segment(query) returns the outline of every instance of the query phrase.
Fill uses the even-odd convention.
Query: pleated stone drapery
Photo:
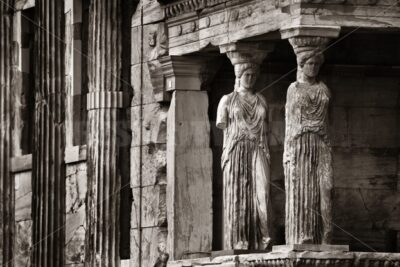
[[[118,165],[119,144],[118,131],[124,99],[121,86],[121,1],[98,0],[91,2],[89,13],[89,58],[88,62],[89,90],[87,101],[88,114],[87,161],[88,185],[87,231],[85,245],[86,254],[85,265],[89,267],[98,266],[119,266],[119,204],[121,181]]]
[[[322,82],[312,85],[295,82],[288,88],[286,108],[286,129],[284,159],[286,202],[286,244],[318,244],[329,241],[331,232],[331,197],[330,193],[333,187],[331,150],[327,130],[327,116],[330,94],[329,90]]]
[[[65,110],[64,45],[64,0],[37,0],[35,8],[37,25],[36,30],[36,51],[35,98],[33,155],[32,186],[33,194],[32,207],[33,229],[33,250],[32,265],[41,267],[64,266],[65,214],[65,164],[64,160],[65,142]]]
[[[263,96],[255,94],[253,100],[249,100],[236,91],[223,97],[222,103],[227,103],[218,107],[217,126],[221,124],[226,125],[224,132],[224,144],[221,162],[223,173],[224,188],[223,192],[224,214],[224,249],[264,249],[268,246],[270,239],[269,227],[271,218],[270,190],[270,158],[267,137],[268,108]]]
[[[10,56],[12,53],[12,12],[13,0],[4,0],[0,2],[0,244],[0,266],[12,266],[13,249],[14,223],[14,184],[10,174],[11,142],[10,128],[11,120],[11,89],[12,77],[11,73],[12,57]]]

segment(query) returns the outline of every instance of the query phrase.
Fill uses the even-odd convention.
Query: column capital
[[[260,65],[265,58],[269,53],[273,51],[274,47],[274,43],[256,42],[240,42],[236,43],[232,43],[226,44],[220,46],[220,53],[226,53],[232,64],[233,65],[246,63],[250,63]]]
[[[201,90],[203,83],[211,78],[216,72],[219,66],[219,61],[216,56],[211,56],[206,55],[202,56],[164,56],[159,59],[164,79],[165,91],[184,90]]]
[[[315,37],[332,38],[336,38],[340,35],[341,27],[337,26],[328,26],[308,25],[302,25],[298,26],[292,26],[280,29],[282,39],[288,39],[296,37]]]

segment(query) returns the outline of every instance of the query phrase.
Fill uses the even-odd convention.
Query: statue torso
[[[289,87],[287,95],[286,110],[286,132],[287,140],[292,140],[296,138],[300,135],[306,132],[312,132],[321,135],[325,140],[327,135],[327,123],[328,109],[330,97],[330,93],[329,90],[324,83],[320,82],[312,85],[295,82]]]

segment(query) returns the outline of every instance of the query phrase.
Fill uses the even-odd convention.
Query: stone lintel
[[[316,37],[336,38],[338,37],[340,33],[341,27],[337,26],[327,26],[307,25],[301,25],[297,26],[294,26],[280,29],[282,39],[287,39],[295,37],[311,37],[318,36]]]
[[[28,154],[26,155],[13,157],[11,160],[11,172],[14,173],[20,172],[27,171],[32,169],[32,154]]]
[[[331,252],[335,251],[348,252],[349,250],[349,246],[347,245],[338,245],[318,244],[294,244],[290,245],[283,245],[273,246],[272,251],[273,252],[282,252],[299,251],[297,252],[304,251],[325,252]]]

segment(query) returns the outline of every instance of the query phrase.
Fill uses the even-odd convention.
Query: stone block
[[[329,127],[332,146],[339,147],[350,147],[349,132],[349,123],[348,119],[349,113],[349,108],[341,107],[334,106],[331,110],[330,115],[330,123]]]
[[[351,146],[356,147],[383,148],[397,148],[399,145],[399,140],[398,111],[397,109],[377,108],[354,108],[350,110],[349,119],[349,129]]]
[[[395,108],[397,105],[397,100],[399,96],[398,85],[398,79],[391,77],[369,77],[365,76],[361,77],[353,76],[342,76],[338,77],[335,75],[326,76],[327,80],[327,84],[331,90],[333,96],[332,101],[333,99],[332,105],[336,106],[355,107],[380,107]]]
[[[66,216],[65,233],[66,235],[65,246],[66,264],[82,264],[85,258],[84,251],[85,234],[86,224],[86,205],[85,205],[87,189],[87,171],[85,162],[79,162],[72,164],[68,164],[66,170]]]
[[[143,111],[142,117],[143,115],[143,133],[142,142],[140,142],[140,106],[136,106],[131,108],[132,131],[132,147],[141,145],[166,143],[166,136],[167,112],[168,108],[166,106],[156,103],[145,105],[142,107]]]
[[[86,199],[87,185],[87,180],[86,163],[79,163],[77,164],[73,164],[67,165],[66,174],[67,172],[66,181],[66,213],[73,213],[77,211],[80,207],[84,205]]]
[[[162,247],[166,242],[166,232],[164,228],[154,227],[149,227],[151,228],[146,228],[142,230],[142,251],[141,266],[154,266],[155,263],[159,255],[158,248],[161,244]]]
[[[150,144],[141,146],[142,150],[138,147],[131,147],[131,187],[145,186],[149,186],[167,182],[166,181],[166,144],[158,144],[150,143]],[[140,151],[142,154],[142,166],[140,166]],[[140,175],[142,175],[142,178],[140,182]],[[140,167],[142,170],[140,174]]]
[[[133,188],[132,191],[132,200],[131,219],[131,228],[135,229],[139,228],[140,220],[140,200],[141,202],[140,190],[142,189],[138,188]]]
[[[15,183],[15,219],[17,222],[31,219],[32,207],[32,191],[31,172],[26,172],[18,173],[14,175]]]
[[[140,130],[141,126],[141,113],[142,107],[140,106],[135,106],[130,108],[130,112],[131,116],[130,115],[131,121],[132,137],[131,146],[134,147],[142,145],[141,138],[141,134]]]
[[[85,227],[83,226],[79,226],[68,239],[66,243],[65,252],[65,256],[66,264],[82,264],[84,263],[85,253],[85,249],[84,245],[85,239]]]
[[[143,155],[142,168],[142,186],[145,186],[157,184],[166,184],[166,144],[154,144],[150,143],[150,144],[144,146],[142,151]]]
[[[370,189],[378,189],[395,190],[397,186],[397,155],[393,155],[387,154],[384,150],[380,155],[377,151],[366,149],[335,149],[333,154],[334,184],[336,188]]]
[[[131,228],[139,228],[139,216],[141,216],[141,227],[150,227],[161,226],[166,225],[166,185],[157,185],[155,186],[149,186],[142,188],[142,191],[140,195],[140,188],[136,188],[132,189],[133,195],[133,201],[131,219]],[[140,213],[140,197],[141,195],[141,205],[142,209]]]
[[[156,102],[154,95],[154,88],[152,82],[150,78],[149,68],[148,64],[144,63],[145,64],[136,64],[131,67],[131,78],[132,86],[134,91],[131,106],[135,106],[140,104],[141,99],[142,97],[143,104],[150,104]]]
[[[131,240],[130,244],[131,252],[131,256],[130,254],[131,263],[130,261],[131,266],[129,267],[136,267],[143,266],[145,265],[140,265],[140,249],[141,251],[140,242],[140,230],[138,229],[131,229],[131,235],[130,233]]]
[[[398,208],[400,204],[400,193],[392,190],[378,190],[346,188],[335,188],[333,203],[334,203],[333,211],[334,213],[333,220],[339,229],[344,229],[351,232],[355,229],[359,230],[364,229],[385,229],[390,225],[392,229],[400,229],[400,225],[397,220],[400,219],[400,212]]]
[[[136,26],[131,28],[131,41],[132,39],[131,46],[131,63],[132,65],[139,64],[142,62],[142,27],[140,26]]]
[[[148,24],[163,20],[164,18],[164,11],[160,3],[156,0],[145,0],[139,2],[136,11],[133,15],[132,19],[132,23],[131,25],[132,27],[137,26],[142,24],[141,19],[142,14],[144,15],[143,18],[143,24]]]
[[[15,233],[15,254],[14,258],[15,266],[31,266],[32,236],[32,220],[21,221],[16,223],[15,228],[16,226]]]

